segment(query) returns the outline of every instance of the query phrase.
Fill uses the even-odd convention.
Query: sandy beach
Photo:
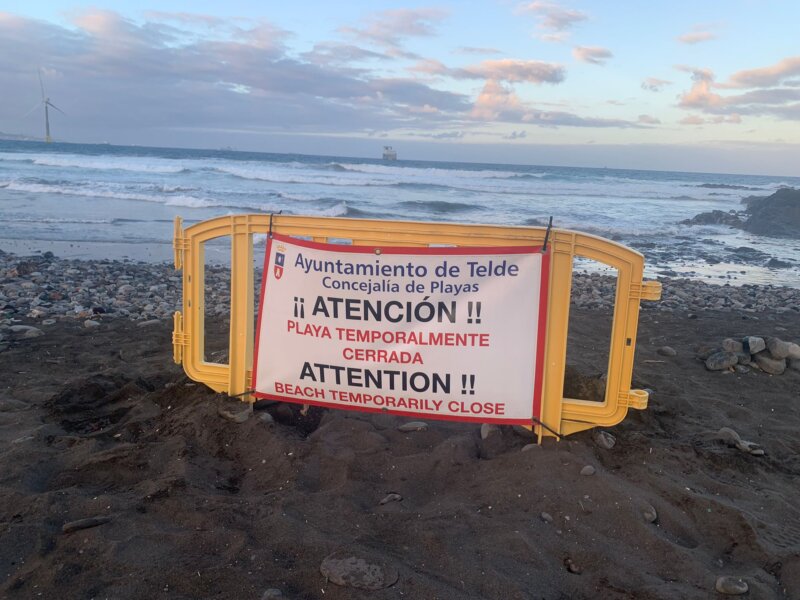
[[[664,279],[664,301],[643,306],[633,381],[635,386],[652,390],[649,406],[609,431],[617,442],[610,448],[592,431],[533,447],[524,433],[503,426],[483,438],[477,425],[431,422],[424,431],[398,431],[407,418],[314,409],[302,416],[299,406],[259,403],[250,418],[239,424],[219,416],[220,396],[188,380],[171,359],[171,311],[180,296],[170,266],[106,261],[65,261],[49,256],[19,257],[3,253],[0,257],[0,363],[3,375],[0,391],[0,595],[7,598],[281,598],[293,599],[404,598],[426,599],[713,598],[720,575],[744,579],[751,598],[800,598],[800,510],[797,506],[800,364],[775,377],[757,369],[709,371],[696,354],[728,337],[775,336],[798,342],[800,319],[797,289],[749,286],[736,288]],[[576,277],[569,361],[578,373],[591,378],[604,370],[603,334],[597,323],[609,317],[602,277]],[[337,552],[362,558],[395,584],[373,592],[337,585],[320,572],[326,558]],[[725,426],[764,450],[763,456],[741,451],[718,431]],[[226,332],[223,316],[210,320],[210,348],[224,348]],[[224,302],[224,269],[211,275],[212,298]],[[91,293],[79,283],[92,276]]]

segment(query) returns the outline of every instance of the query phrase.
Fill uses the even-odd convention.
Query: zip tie
[[[562,437],[563,436],[548,426],[536,417],[532,417],[533,422],[536,423],[540,425],[555,436],[560,441]]]
[[[250,394],[254,393],[257,390],[253,389],[234,395],[228,395],[229,398],[236,398]]]
[[[273,218],[276,214],[278,215],[282,214],[282,210],[281,210],[276,213],[272,212],[270,213],[269,226],[268,237],[271,238],[273,237]]]
[[[552,227],[553,219],[550,215],[542,248],[542,253],[546,253],[549,239]]]

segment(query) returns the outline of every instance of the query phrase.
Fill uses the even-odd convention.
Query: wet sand
[[[167,319],[141,327],[130,319],[96,316],[101,325],[87,328],[81,319],[60,319],[33,339],[14,337],[0,358],[0,597],[14,598],[262,598],[272,588],[288,599],[586,599],[715,598],[716,577],[729,574],[746,579],[750,598],[800,598],[800,506],[797,501],[800,466],[800,371],[783,374],[709,372],[695,356],[697,346],[751,334],[800,338],[800,315],[797,311],[748,313],[734,310],[662,311],[652,308],[642,312],[633,384],[653,390],[647,411],[632,411],[623,423],[609,430],[618,440],[611,450],[600,448],[590,431],[522,451],[531,441],[509,427],[482,439],[477,425],[430,422],[427,431],[399,432],[402,418],[313,409],[304,417],[294,405],[261,406],[240,425],[218,416],[216,393],[189,381],[171,359],[171,327]],[[319,572],[324,558],[339,549],[398,571],[395,585],[371,592],[335,585]],[[608,315],[603,307],[573,309],[570,360],[584,374],[604,371],[603,335],[596,323]],[[765,456],[748,455],[715,438],[723,426],[764,447]],[[65,523],[104,516],[91,527],[63,533]],[[211,330],[212,344],[225,346],[220,322]],[[665,344],[678,351],[672,358],[656,353]],[[379,504],[392,491],[403,499]],[[591,477],[579,474],[589,464],[597,470]],[[19,323],[41,326],[21,316]]]

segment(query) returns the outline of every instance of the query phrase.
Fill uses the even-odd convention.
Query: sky
[[[613,2],[594,0],[560,2],[493,0],[429,3],[228,0],[224,2],[161,0],[157,3],[97,0],[91,6],[61,0],[0,2],[0,132],[44,136],[44,120],[38,74],[42,75],[46,95],[63,113],[51,111],[52,136],[59,141],[252,150],[274,152],[379,157],[383,145],[393,145],[401,159],[485,162],[770,174],[800,176],[800,46],[797,42],[800,2],[762,0]]]

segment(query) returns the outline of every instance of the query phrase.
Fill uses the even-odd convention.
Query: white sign
[[[540,412],[549,255],[534,247],[429,248],[373,247],[320,244],[274,234],[267,242],[253,374],[255,397],[361,411],[380,411],[426,418],[529,425]]]

